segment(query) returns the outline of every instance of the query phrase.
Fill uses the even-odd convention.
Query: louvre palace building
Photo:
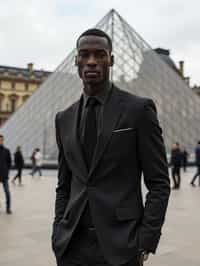
[[[33,63],[29,63],[26,68],[21,68],[8,66],[0,65],[0,128],[4,124],[7,119],[17,110],[21,107],[24,102],[30,97],[39,86],[48,76],[50,72],[42,70],[37,70],[33,69]]]

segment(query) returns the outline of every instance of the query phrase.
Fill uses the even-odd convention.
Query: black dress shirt
[[[109,96],[109,93],[111,89],[111,85],[109,83],[109,85],[104,91],[97,95],[92,97],[96,98],[99,104],[97,105],[95,109],[96,113],[97,129],[97,138],[98,138],[102,130],[103,126],[103,117],[104,107],[107,100]],[[85,123],[87,115],[87,109],[88,99],[92,96],[89,96],[84,93],[83,94],[83,101],[81,113],[79,129],[79,136],[81,145],[83,145],[84,139],[85,127]]]

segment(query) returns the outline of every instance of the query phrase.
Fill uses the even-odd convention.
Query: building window
[[[2,104],[4,96],[3,94],[0,94],[0,111],[2,111]]]
[[[13,95],[10,96],[10,111],[13,112],[16,110],[16,106],[17,96],[13,94]]]
[[[29,91],[31,91],[32,92],[36,90],[37,86],[36,84],[31,84],[30,82],[29,87]]]
[[[16,100],[17,99],[11,98],[11,112],[14,112],[15,110],[16,104]]]
[[[16,82],[15,85],[15,89],[19,91],[24,91],[25,89],[25,83],[21,82]]]
[[[10,90],[11,88],[11,82],[9,81],[3,81],[2,79],[1,84],[1,88],[3,89]]]
[[[29,84],[27,83],[25,83],[25,91],[28,91],[29,89]]]
[[[12,89],[15,90],[15,82],[12,82]]]

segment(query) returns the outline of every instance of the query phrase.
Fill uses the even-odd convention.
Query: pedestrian
[[[12,178],[12,183],[15,184],[15,180],[18,179],[19,185],[22,185],[22,172],[24,165],[24,159],[21,151],[21,147],[19,145],[16,149],[16,151],[14,155],[15,169],[16,167],[17,173],[13,179]]]
[[[81,34],[77,41],[77,54],[75,63],[78,68],[78,72],[83,84],[83,93],[80,99],[65,110],[56,114],[56,135],[59,153],[58,178],[56,193],[55,218],[53,227],[52,244],[58,266],[93,265],[113,265],[139,266],[147,259],[150,252],[155,253],[161,233],[161,228],[164,221],[170,190],[170,184],[165,150],[160,127],[157,118],[155,105],[152,100],[135,96],[116,87],[109,79],[110,69],[113,65],[114,59],[112,52],[112,41],[106,33],[98,29],[91,29]],[[143,206],[141,183],[142,172],[149,192],[146,198],[145,206]]]
[[[32,177],[35,171],[36,164],[35,161],[35,157],[36,149],[34,149],[32,153],[30,158],[32,163],[32,169],[30,173],[31,176],[32,174]]]
[[[182,152],[182,164],[184,172],[188,171],[187,170],[188,160],[189,154],[187,150],[186,149],[185,147]]]
[[[11,197],[9,187],[9,181],[8,183],[9,175],[9,169],[10,171],[12,160],[11,162],[11,157],[9,149],[4,146],[4,136],[2,135],[0,135],[0,182],[2,183],[4,192],[5,193],[6,203],[6,212],[7,214],[11,214],[12,213],[11,208]]]
[[[173,189],[180,189],[181,179],[181,172],[180,174],[182,159],[182,154],[181,152],[179,143],[175,143],[172,145],[171,156],[171,166],[172,172],[171,170],[172,176],[172,177],[174,185],[172,188]]]
[[[33,170],[31,174],[32,174],[33,177],[35,173],[38,172],[40,177],[41,175],[42,177],[42,170],[41,172],[42,164],[42,156],[41,152],[39,148],[36,148],[36,150],[34,154],[34,158],[35,168],[34,166]]]
[[[194,179],[192,179],[190,184],[193,186],[195,186],[195,181],[199,176],[199,187],[200,185],[200,142],[199,140],[195,149],[195,157],[196,161],[197,171],[193,178]]]

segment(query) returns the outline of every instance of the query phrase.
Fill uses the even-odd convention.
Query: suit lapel
[[[80,177],[84,176],[82,180],[85,182],[86,180],[85,178],[87,177],[88,173],[87,167],[85,162],[84,159],[82,150],[78,134],[78,128],[80,116],[80,112],[82,103],[82,96],[81,98],[74,107],[74,110],[72,111],[71,118],[72,123],[71,126],[72,127],[71,134],[69,137],[69,142],[68,144],[70,147],[73,158],[71,159],[74,159],[76,163],[76,167],[80,172]]]
[[[107,101],[104,108],[103,119],[103,128],[101,133],[98,139],[97,144],[95,151],[94,156],[89,173],[88,179],[91,175],[98,164],[99,160],[100,160],[107,145],[111,137],[116,124],[118,122],[122,112],[122,107],[120,103],[121,98],[118,94],[118,90],[114,87],[113,87],[108,100]]]

